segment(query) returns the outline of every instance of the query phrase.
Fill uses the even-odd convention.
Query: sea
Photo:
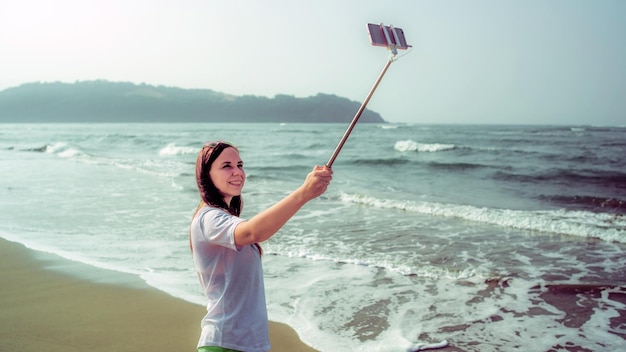
[[[406,351],[419,345],[448,341],[450,351],[626,351],[626,127],[590,126],[436,125],[393,123],[375,124],[357,124],[334,163],[334,178],[327,192],[304,206],[274,237],[262,244],[269,319],[291,325],[305,343],[321,351]],[[189,223],[199,200],[194,174],[196,155],[205,141],[226,140],[238,146],[247,171],[242,217],[250,218],[295,190],[315,165],[325,165],[348,126],[342,124],[212,123],[202,124],[180,123],[86,124],[0,124],[0,237],[26,245],[34,251],[45,252],[102,269],[132,274],[155,288],[198,305],[200,312],[205,304],[189,250]]]

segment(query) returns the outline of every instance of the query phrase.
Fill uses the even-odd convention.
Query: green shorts
[[[221,347],[213,346],[201,346],[203,347],[198,347],[198,352],[241,352],[236,350]]]

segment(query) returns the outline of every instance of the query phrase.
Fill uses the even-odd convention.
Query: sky
[[[280,94],[307,97],[321,93],[338,95],[360,103],[364,101],[390,56],[387,49],[370,45],[366,23],[380,23],[402,28],[412,49],[399,52],[366,107],[379,113],[386,121],[399,123],[605,125],[626,126],[626,0],[539,0],[517,1],[489,0],[459,1],[433,0],[262,0],[54,0],[0,0],[0,90],[31,82],[73,82],[99,79],[188,88],[202,88],[237,95],[273,96]]]

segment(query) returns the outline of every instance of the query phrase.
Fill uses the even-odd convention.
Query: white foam
[[[60,157],[65,158],[72,158],[80,155],[83,153],[79,149],[69,146],[69,144],[65,142],[58,142],[52,145],[47,145],[45,151],[47,153],[54,154]]]
[[[540,232],[601,239],[608,242],[619,242],[626,243],[626,220],[623,216],[603,213],[598,214],[584,211],[553,210],[539,211],[531,211],[477,207],[465,205],[445,204],[430,202],[402,201],[376,198],[362,195],[341,193],[341,200],[345,202],[360,204],[389,209],[398,209],[436,216],[448,217],[518,229]]]
[[[80,154],[80,150],[79,152],[78,150],[73,148],[69,148],[69,149],[63,151],[59,153],[58,154],[59,157],[67,158],[71,158],[76,156]]]
[[[436,152],[450,150],[455,148],[455,145],[451,144],[430,143],[432,144],[419,143],[412,140],[405,140],[403,141],[397,141],[393,148],[401,152]]]
[[[58,142],[52,145],[47,145],[45,150],[47,153],[51,153],[53,154],[57,153],[60,149],[64,149],[67,147],[67,143],[65,142]]]
[[[267,256],[264,265],[266,273],[266,289],[270,319],[291,325],[300,335],[306,343],[320,350],[353,350],[355,345],[364,350],[380,350],[376,346],[386,346],[388,350],[399,350],[407,346],[408,341],[396,339],[399,330],[394,328],[381,332],[379,337],[365,343],[357,340],[355,332],[363,324],[355,321],[354,312],[362,311],[364,307],[388,299],[389,290],[371,290],[367,289],[378,272],[375,268],[347,264],[339,265],[328,262],[303,260],[292,260],[279,256]],[[394,298],[390,305],[395,306]],[[384,286],[393,285],[392,281]]]
[[[194,154],[198,152],[198,150],[199,149],[190,147],[178,146],[174,143],[169,143],[169,144],[160,150],[158,154],[162,156],[184,155],[187,154]]]

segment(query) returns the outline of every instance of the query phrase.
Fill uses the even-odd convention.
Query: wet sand
[[[200,320],[205,312],[203,307],[171,296],[149,286],[134,276],[95,268],[51,255],[34,252],[19,244],[0,239],[0,351],[45,351],[49,352],[98,351],[195,351],[200,329]],[[296,332],[287,325],[270,322],[270,337],[273,351],[316,351],[301,342]]]

